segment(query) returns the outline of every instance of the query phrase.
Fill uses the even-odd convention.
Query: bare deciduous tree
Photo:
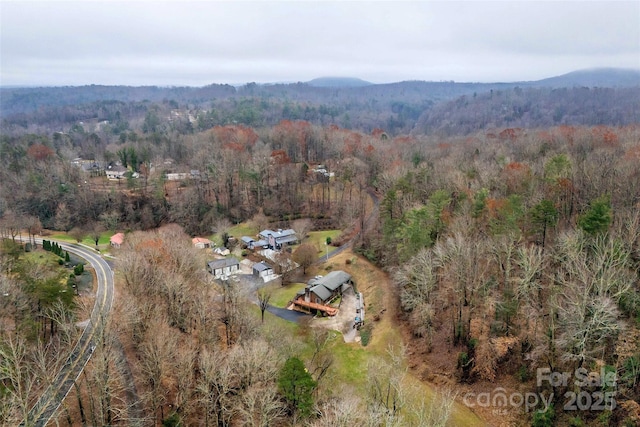
[[[78,226],[77,226],[73,228],[67,233],[72,237],[73,237],[76,242],[79,243],[81,242],[86,234],[85,230]]]
[[[271,293],[264,290],[264,289],[260,289],[257,294],[259,306],[261,311],[261,320],[263,324],[264,322],[264,314],[269,305],[269,304],[271,297]]]
[[[311,230],[313,226],[312,221],[307,218],[303,218],[305,219],[300,219],[293,221],[291,228],[295,231],[296,235],[301,243],[306,239],[307,235]]]
[[[417,407],[411,409],[416,418],[415,423],[420,426],[441,427],[445,427],[448,423],[452,413],[456,397],[456,393],[450,389],[441,389],[427,402],[423,395],[417,399],[419,403]]]
[[[5,391],[6,395],[0,401],[0,409],[8,425],[17,425],[23,421],[27,426],[36,421],[29,418],[30,402],[35,391],[39,388],[38,379],[42,373],[37,371],[29,361],[29,350],[24,339],[20,337],[14,337],[8,336],[0,346],[0,380],[6,384]]]
[[[369,412],[381,418],[381,421],[389,422],[399,417],[401,412],[405,405],[405,400],[406,396],[403,392],[402,381],[405,374],[405,368],[402,367],[402,352],[398,353],[390,351],[390,362],[380,358],[373,359],[369,362],[367,382],[368,386],[368,404]]]
[[[164,319],[156,318],[156,325],[150,328],[154,333],[148,335],[146,339],[141,345],[140,360],[141,368],[145,378],[147,387],[146,400],[149,406],[149,413],[155,420],[164,418],[163,406],[166,401],[166,396],[163,381],[165,375],[168,371],[168,363],[172,359],[176,349],[175,336],[171,333],[163,330],[163,326],[166,322]]]
[[[268,427],[272,425],[281,417],[286,413],[285,408],[273,385],[252,385],[241,394],[240,398],[236,404],[235,409],[239,416],[240,425],[250,427]]]
[[[329,399],[320,403],[318,410],[321,416],[311,424],[314,427],[338,427],[365,426],[369,425],[363,402],[359,398],[353,391],[343,391],[337,396]]]
[[[306,274],[306,269],[310,266],[317,260],[317,256],[318,252],[314,245],[308,243],[304,243],[299,246],[296,249],[293,253],[292,259],[297,263],[303,268],[303,274]]]

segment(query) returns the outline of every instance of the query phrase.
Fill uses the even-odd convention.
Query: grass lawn
[[[305,283],[293,283],[285,286],[275,285],[271,285],[265,288],[265,292],[266,291],[271,293],[271,297],[270,304],[276,307],[286,308],[286,304],[293,299],[297,292],[305,288]]]
[[[235,237],[239,239],[243,236],[247,236],[251,237],[256,236],[259,230],[248,222],[244,222],[236,225],[231,228],[228,232],[229,235]]]
[[[63,241],[67,242],[74,243],[77,241],[75,239],[68,235],[64,233],[56,233],[58,234],[54,234],[44,237],[45,240],[50,240],[48,239],[55,240]]]
[[[315,245],[318,250],[318,254],[325,253],[326,249],[325,246],[326,238],[329,237],[333,240],[339,236],[343,232],[340,230],[326,230],[324,231],[313,231],[309,233],[308,237],[305,241],[305,243],[309,243]],[[329,252],[335,248],[333,246],[329,246]]]
[[[67,242],[72,243],[77,243],[74,238],[65,233],[57,233],[45,237],[45,239],[58,240]],[[109,231],[101,233],[99,241],[99,246],[109,245],[111,236],[115,233]],[[95,247],[95,242],[91,237],[85,236],[81,242],[86,245],[91,247]]]
[[[22,255],[26,261],[38,265],[47,266],[53,268],[59,268],[58,260],[62,258],[50,252],[42,250],[37,251],[27,252]]]
[[[367,390],[367,370],[369,361],[377,355],[363,347],[358,343],[345,343],[340,333],[333,331],[331,333],[335,334],[336,338],[330,343],[330,350],[334,357],[334,362],[331,374],[337,381],[346,383],[358,390],[363,397]]]

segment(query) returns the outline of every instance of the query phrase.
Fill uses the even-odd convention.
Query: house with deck
[[[304,290],[299,291],[293,301],[294,308],[298,310],[311,313],[313,312],[326,314],[332,316],[337,313],[338,309],[329,305],[336,299],[353,286],[352,276],[346,272],[337,270],[329,273],[325,276],[318,276],[308,282]]]

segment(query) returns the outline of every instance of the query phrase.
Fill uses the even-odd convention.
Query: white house
[[[125,174],[128,170],[128,169],[120,165],[115,165],[117,166],[112,166],[106,169],[106,175],[108,179],[119,179],[124,178]]]

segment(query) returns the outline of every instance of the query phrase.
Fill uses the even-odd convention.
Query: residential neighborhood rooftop
[[[124,233],[120,233],[122,232],[114,234],[110,239],[110,242],[113,244],[118,245],[122,245],[124,242],[124,237],[125,237]]]
[[[262,231],[258,234],[263,238],[268,238],[271,234],[275,239],[279,239],[284,238],[290,236],[295,236],[295,232],[293,229],[289,229],[273,231],[269,229],[266,229]]]
[[[315,287],[313,289],[318,285],[321,285],[331,291],[335,291],[337,289],[346,282],[350,281],[352,276],[344,271],[337,270],[330,272],[326,275],[319,278],[316,278],[309,280],[308,285]]]
[[[208,244],[206,243],[211,243],[211,241],[209,239],[200,237],[195,237],[192,239],[192,243],[195,244],[199,243],[203,243]]]
[[[238,265],[239,261],[234,257],[230,257],[230,258],[219,259],[217,260],[209,261],[208,264],[211,269],[218,269],[231,266],[234,265]]]
[[[267,264],[263,261],[260,262],[253,265],[253,269],[260,272],[272,269],[272,267]]]

